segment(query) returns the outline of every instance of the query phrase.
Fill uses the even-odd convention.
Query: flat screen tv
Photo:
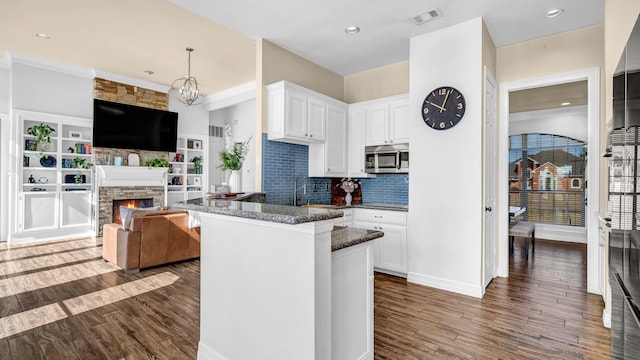
[[[178,113],[94,99],[93,147],[97,147],[176,152]]]

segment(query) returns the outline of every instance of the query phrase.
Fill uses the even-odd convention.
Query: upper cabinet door
[[[308,100],[308,109],[309,113],[308,120],[308,135],[309,140],[322,142],[325,141],[326,135],[325,135],[327,107],[326,103],[322,100],[309,97]]]
[[[325,144],[325,163],[326,167],[325,172],[325,176],[346,176],[347,172],[347,112],[345,107],[339,107],[330,105],[328,106],[327,129],[328,129],[327,140]]]
[[[284,115],[285,121],[285,136],[290,137],[304,139],[308,138],[308,130],[307,126],[308,118],[308,103],[307,96],[288,89],[285,92],[285,102],[286,106]]]
[[[389,114],[389,107],[387,103],[377,104],[369,106],[366,106],[365,121],[366,134],[365,139],[365,145],[367,146],[388,144]]]
[[[390,126],[389,143],[409,143],[409,123],[409,98],[391,103],[389,107],[390,115]]]

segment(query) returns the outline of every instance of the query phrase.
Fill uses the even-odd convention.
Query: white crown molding
[[[130,77],[123,75],[112,73],[100,70],[94,69],[93,72],[93,77],[97,77],[129,85],[152,90],[164,93],[168,93],[170,86],[163,85],[135,78]]]
[[[207,96],[203,102],[203,106],[206,111],[213,111],[235,105],[245,101],[251,100],[256,98],[256,81],[252,81],[247,83],[230,88]]]
[[[48,70],[62,73],[89,79],[93,79],[93,72],[89,69],[72,66],[38,58],[27,55],[7,51],[6,56],[8,64],[17,63],[37,67]]]

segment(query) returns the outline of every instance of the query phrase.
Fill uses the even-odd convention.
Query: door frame
[[[494,213],[493,218],[493,238],[487,238],[486,225],[486,219],[483,223],[483,241],[482,284],[483,295],[489,282],[486,282],[487,274],[485,273],[486,269],[487,255],[487,246],[492,242],[493,252],[493,269],[491,269],[491,279],[495,278],[497,273],[498,253],[498,243],[496,234],[498,233],[497,219],[495,215],[495,211],[497,207],[497,183],[494,179],[493,198],[493,204],[486,204],[486,200],[487,186],[485,180],[487,176],[495,176],[495,172],[499,169],[497,161],[498,157],[497,151],[495,151],[498,138],[496,134],[498,119],[498,84],[495,78],[489,69],[485,65],[484,69],[483,98],[483,104],[485,107],[483,113],[483,130],[486,129],[486,98],[484,97],[486,93],[486,86],[487,82],[492,83],[494,88],[493,117],[493,146],[491,151],[494,151],[494,174],[486,174],[486,161],[483,165],[483,170],[485,179],[483,179],[483,200],[484,214],[486,218],[486,207],[489,206],[493,207],[492,212]],[[486,154],[488,150],[486,142],[486,131],[483,134],[483,161],[486,160]]]
[[[535,78],[504,83],[499,85],[499,95],[498,154],[498,191],[497,195],[498,203],[498,276],[509,277],[508,226],[508,148],[509,126],[509,95],[510,91],[516,91],[571,82],[587,80],[588,96],[587,112],[588,122],[588,142],[587,149],[590,160],[587,164],[587,174],[588,184],[586,196],[588,200],[588,204],[585,210],[585,217],[587,232],[587,291],[596,294],[602,294],[603,271],[598,268],[599,257],[603,256],[599,250],[598,239],[598,228],[595,214],[600,210],[599,194],[600,184],[600,69],[596,67],[587,69]]]

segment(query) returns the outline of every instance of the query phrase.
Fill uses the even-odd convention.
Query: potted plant
[[[57,130],[49,125],[44,123],[40,123],[39,125],[35,125],[27,129],[27,133],[35,137],[34,142],[29,150],[36,150],[39,144],[50,144],[51,142],[50,134]],[[40,156],[43,156],[47,157],[48,156],[41,151]]]
[[[168,167],[168,160],[164,158],[160,157],[159,157],[144,161],[146,166],[150,168],[153,167]]]
[[[196,156],[191,159],[191,162],[195,163],[194,164],[194,172],[197,174],[201,174],[202,172],[202,157],[200,156]]]
[[[90,168],[93,164],[89,162],[88,163],[88,159],[79,157],[75,157],[72,161],[72,167],[75,168],[84,169],[86,170]],[[84,183],[83,179],[83,175],[79,172],[74,176],[75,182],[77,184]]]

